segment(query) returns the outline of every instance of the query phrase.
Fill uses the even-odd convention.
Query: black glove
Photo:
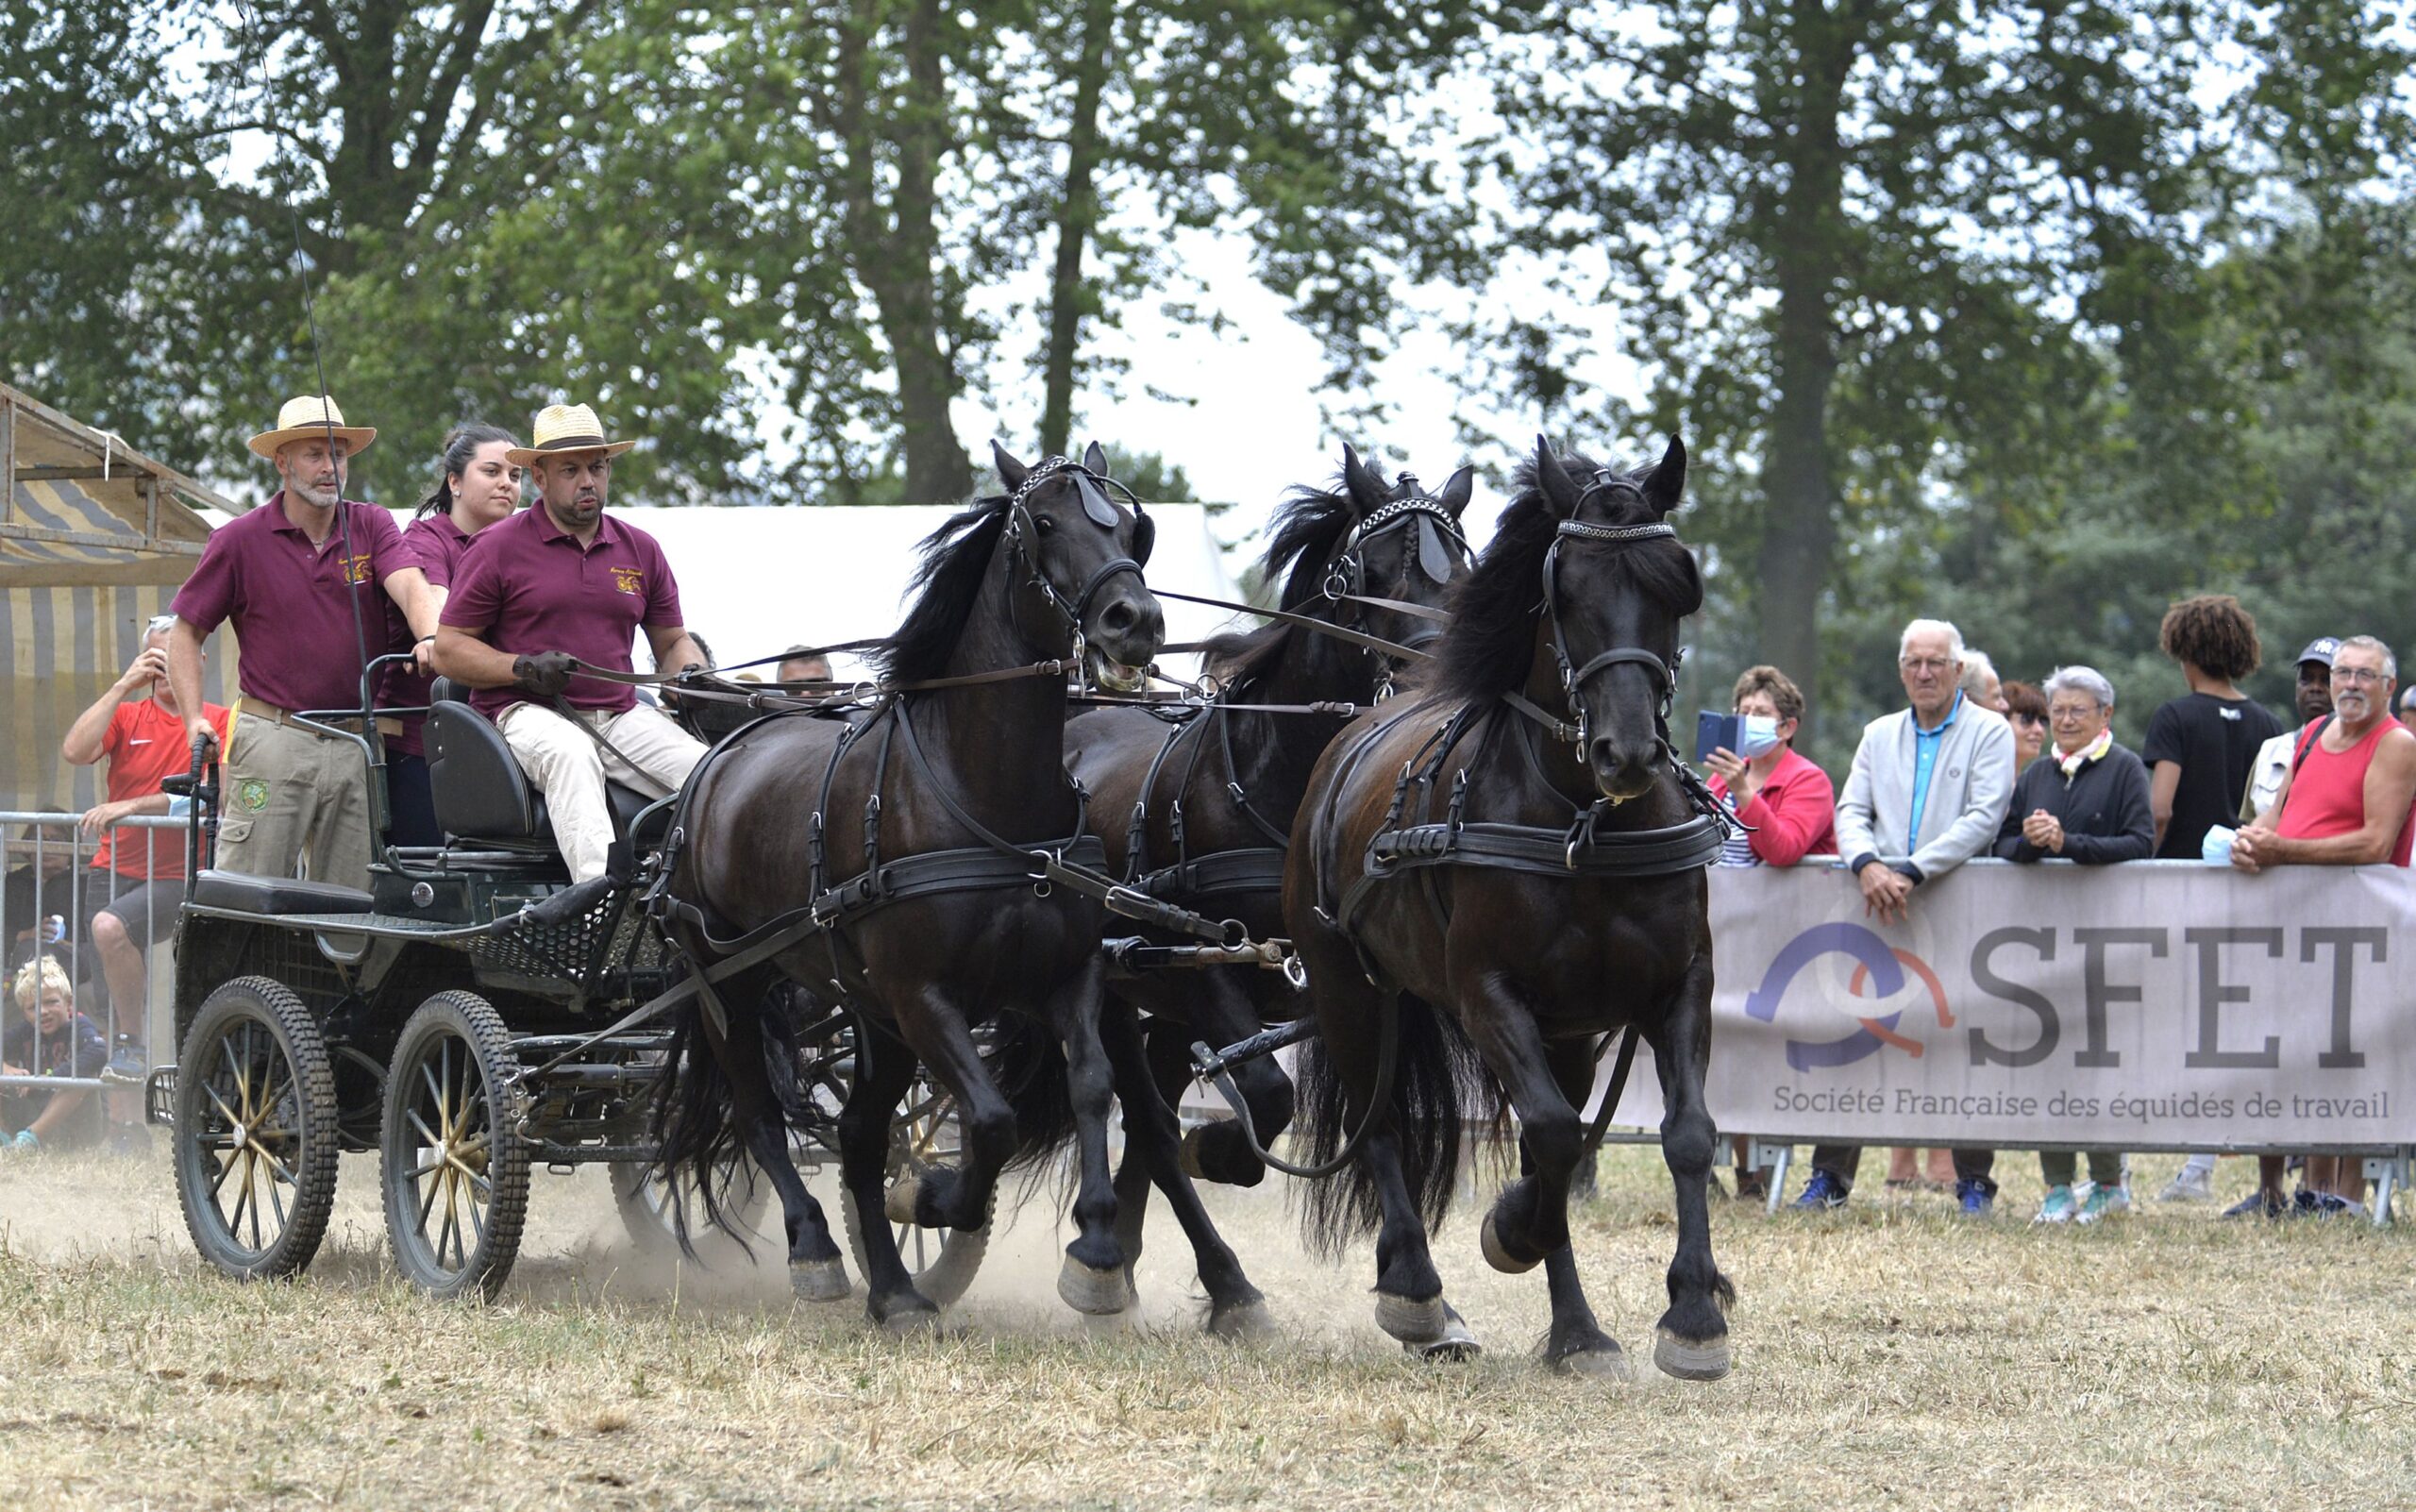
[[[515,657],[512,667],[514,685],[540,700],[550,701],[563,693],[576,668],[576,659],[569,653],[559,650]]]

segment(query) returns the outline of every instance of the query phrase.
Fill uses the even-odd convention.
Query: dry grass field
[[[1284,1327],[1276,1344],[1234,1349],[1197,1337],[1187,1264],[1170,1224],[1152,1226],[1137,1326],[1083,1326],[1050,1291],[1059,1239],[1041,1199],[1000,1238],[950,1337],[899,1341],[867,1333],[858,1307],[792,1304],[778,1267],[648,1268],[622,1238],[600,1176],[538,1177],[529,1246],[504,1301],[488,1308],[428,1304],[395,1285],[376,1222],[374,1164],[347,1158],[336,1228],[308,1281],[243,1287],[202,1272],[184,1235],[164,1163],[52,1157],[0,1165],[0,1508],[1036,1506],[1416,1508],[1475,1506],[2391,1507],[2416,1504],[2416,1239],[2355,1224],[2222,1224],[2207,1210],[2151,1211],[2094,1230],[2035,1230],[2036,1160],[2009,1154],[2005,1218],[1972,1227],[1930,1196],[1807,1220],[1720,1205],[1715,1243],[1738,1289],[1736,1374],[1707,1386],[1643,1374],[1628,1386],[1550,1377],[1529,1354],[1544,1322],[1542,1276],[1497,1277],[1476,1256],[1473,1223],[1455,1221],[1437,1247],[1451,1296],[1490,1348],[1480,1363],[1438,1368],[1406,1359],[1369,1322],[1366,1252],[1334,1269],[1303,1259],[1279,1186],[1214,1195],[1216,1210]],[[1602,1199],[1584,1209],[1578,1244],[1599,1313],[1642,1363],[1671,1241],[1666,1181],[1653,1152],[1607,1155]],[[2147,1159],[2134,1179],[2152,1191],[2174,1161]]]

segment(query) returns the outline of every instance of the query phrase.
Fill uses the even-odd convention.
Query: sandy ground
[[[2153,1211],[2089,1231],[2032,1229],[2036,1160],[2009,1154],[2005,1218],[1971,1226],[1930,1196],[1805,1220],[1723,1203],[1714,1217],[1721,1265],[1738,1283],[1736,1374],[1709,1386],[1643,1373],[1629,1386],[1553,1378],[1531,1357],[1546,1319],[1541,1275],[1497,1276],[1476,1256],[1473,1222],[1454,1221],[1436,1246],[1451,1296],[1489,1347],[1477,1364],[1439,1368],[1408,1360],[1371,1326],[1365,1248],[1335,1268],[1303,1255],[1279,1184],[1212,1196],[1220,1224],[1268,1295],[1284,1336],[1251,1349],[1201,1340],[1188,1255],[1170,1221],[1151,1224],[1137,1319],[1108,1327],[1075,1319],[1051,1291],[1065,1230],[1044,1190],[1001,1235],[948,1337],[896,1341],[864,1329],[859,1305],[793,1303],[780,1268],[717,1249],[704,1265],[648,1260],[625,1238],[601,1171],[535,1178],[528,1241],[506,1296],[493,1306],[434,1305],[398,1285],[384,1253],[372,1158],[347,1157],[328,1245],[300,1284],[238,1286],[194,1260],[161,1153],[145,1162],[63,1156],[0,1164],[0,1507],[473,1506],[2389,1506],[2416,1504],[2416,1351],[2410,1351],[2416,1240],[2354,1224],[2219,1224],[2206,1208]],[[1673,1236],[1657,1155],[1626,1150],[1605,1159],[1604,1196],[1581,1213],[1578,1248],[1598,1314],[1643,1363]],[[2153,1191],[2170,1161],[2141,1161],[2136,1183]]]

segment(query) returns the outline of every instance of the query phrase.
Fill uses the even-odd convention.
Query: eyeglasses
[[[1935,674],[1943,674],[1957,664],[1953,659],[1936,658],[1900,658],[1900,668],[1907,672]]]
[[[2378,685],[2389,680],[2381,669],[2358,667],[2336,667],[2330,672],[2333,682]]]
[[[2051,708],[2049,717],[2052,722],[2059,724],[2082,722],[2096,716],[2099,712],[2098,707],[2094,704],[2088,706],[2059,706]]]

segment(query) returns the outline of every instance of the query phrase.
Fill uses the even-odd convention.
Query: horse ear
[[[1021,487],[1029,475],[1030,469],[1007,451],[995,438],[992,444],[994,463],[1002,481],[1010,493]]]
[[[1573,516],[1582,498],[1581,491],[1561,464],[1547,437],[1538,434],[1534,470],[1535,482],[1547,504],[1563,520]]]
[[[1473,467],[1465,463],[1449,478],[1435,498],[1455,520],[1459,518],[1472,496]]]
[[[1102,478],[1108,477],[1108,462],[1106,455],[1100,445],[1095,441],[1087,445],[1082,458],[1083,468]]]
[[[1357,514],[1363,518],[1390,500],[1390,489],[1347,442],[1343,447],[1343,479],[1346,493]]]
[[[1682,503],[1687,461],[1686,451],[1681,437],[1673,432],[1663,457],[1642,481],[1640,487],[1646,500],[1658,515],[1665,515]]]

